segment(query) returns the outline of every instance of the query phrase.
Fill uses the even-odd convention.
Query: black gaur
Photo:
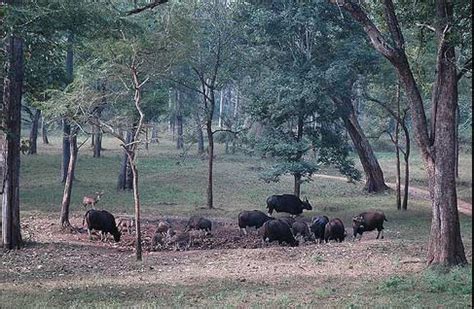
[[[197,230],[203,230],[207,233],[211,231],[212,227],[212,222],[209,220],[200,216],[192,216],[187,223],[184,231],[186,232],[192,230],[192,229]]]
[[[335,219],[332,219],[326,224],[325,229],[324,238],[326,243],[330,240],[335,240],[339,242],[341,242],[345,239],[346,235],[346,234],[343,222],[338,218],[333,218]]]
[[[91,238],[91,232],[93,229],[101,232],[101,240],[106,239],[106,234],[109,233],[113,235],[115,241],[118,242],[120,241],[121,234],[116,225],[115,219],[113,215],[107,211],[101,210],[90,209],[85,213],[83,221],[84,226],[84,220],[87,224],[89,238]]]
[[[296,238],[301,237],[306,241],[311,239],[311,236],[310,231],[307,224],[305,222],[297,221],[293,223],[292,228],[293,234]]]
[[[291,227],[292,227],[292,226],[296,221],[296,219],[292,217],[288,216],[284,216],[284,217],[277,218],[280,220],[286,223]]]
[[[263,240],[270,242],[274,241],[278,241],[280,245],[284,242],[288,243],[291,246],[298,246],[298,243],[291,232],[290,227],[287,223],[277,219],[274,220],[270,220],[264,223],[263,228],[262,226],[263,232]]]
[[[328,222],[329,222],[329,218],[326,216],[318,216],[313,218],[310,227],[311,232],[313,233],[316,241],[319,240],[319,243],[322,243],[324,240],[325,227]]]
[[[247,234],[246,227],[254,227],[257,229],[261,227],[266,221],[273,220],[274,218],[267,216],[264,212],[257,210],[253,210],[251,211],[243,211],[239,213],[238,218],[238,223],[240,230],[244,232],[244,234]]]
[[[303,209],[312,210],[312,207],[309,202],[307,198],[302,202],[297,196],[290,194],[285,194],[281,195],[272,195],[268,197],[266,202],[267,204],[268,214],[272,215],[274,209],[277,212],[284,212],[288,213],[292,215],[300,215],[303,211]]]
[[[354,217],[353,218],[353,234],[354,240],[359,233],[361,240],[363,232],[368,231],[372,231],[377,229],[378,233],[376,239],[379,239],[380,235],[382,240],[384,238],[383,233],[383,222],[387,220],[384,213],[380,211],[367,211],[369,212],[364,212]]]

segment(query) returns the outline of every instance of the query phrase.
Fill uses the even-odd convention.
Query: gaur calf
[[[246,228],[249,227],[254,227],[257,229],[261,227],[264,223],[270,220],[273,220],[274,218],[267,216],[264,212],[257,210],[254,210],[250,211],[243,211],[239,213],[238,218],[238,223],[240,231],[242,231],[247,236],[247,232]]]
[[[305,222],[297,221],[293,223],[292,228],[293,234],[296,238],[301,237],[306,241],[307,241],[311,239],[311,234],[307,224]]]
[[[263,228],[262,226],[263,232],[263,238],[264,242],[269,241],[267,242],[278,241],[280,245],[284,242],[288,243],[291,246],[298,246],[298,243],[294,237],[288,224],[278,219],[270,220],[264,223]]]
[[[329,222],[329,218],[326,216],[316,216],[318,217],[314,217],[310,226],[311,231],[314,235],[316,241],[320,240],[319,241],[319,243],[323,243],[324,239],[325,228],[328,222]]]
[[[194,229],[195,230],[203,230],[207,233],[206,234],[211,232],[212,226],[212,222],[209,220],[205,218],[198,216],[192,216],[187,223],[184,232],[186,232]]]
[[[280,212],[285,212],[295,216],[300,215],[303,211],[303,209],[312,210],[312,207],[309,202],[307,198],[302,202],[297,196],[290,194],[284,194],[282,195],[272,195],[267,198],[266,202],[269,215],[272,215],[273,211]]]
[[[106,239],[106,234],[109,233],[113,235],[115,241],[118,242],[120,241],[121,234],[116,225],[115,219],[113,215],[107,211],[91,209],[86,212],[84,216],[83,225],[86,220],[88,230],[89,238],[91,238],[91,232],[93,229],[101,232],[101,240]]]
[[[354,217],[353,218],[353,238],[355,239],[358,233],[360,236],[359,241],[362,237],[363,232],[368,231],[372,231],[377,229],[378,233],[376,239],[379,239],[379,235],[382,239],[384,238],[383,233],[384,228],[382,223],[387,220],[384,213],[380,211],[367,211],[369,212],[364,212]]]
[[[343,222],[338,218],[333,218],[335,219],[332,219],[326,224],[325,229],[324,237],[326,244],[330,240],[335,240],[339,242],[342,242],[345,238],[347,234],[346,234]]]

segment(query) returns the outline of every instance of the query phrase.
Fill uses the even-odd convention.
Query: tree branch
[[[466,61],[463,66],[460,70],[460,71],[457,75],[457,81],[459,81],[467,72],[472,71],[472,57]]]
[[[128,16],[140,13],[146,10],[151,10],[156,7],[160,5],[168,2],[168,0],[154,0],[154,1],[142,7],[136,8],[127,12],[126,15]]]

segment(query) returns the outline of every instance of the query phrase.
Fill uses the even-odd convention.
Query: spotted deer
[[[94,208],[96,204],[104,193],[103,191],[100,192],[96,192],[96,195],[94,196],[85,196],[84,195],[82,204],[85,209],[88,206],[92,206],[90,207]]]

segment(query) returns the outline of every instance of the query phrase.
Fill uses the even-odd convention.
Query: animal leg
[[[379,239],[380,233],[381,235],[381,230],[378,230],[378,233],[376,239]]]
[[[88,232],[89,240],[92,240],[92,234],[90,229],[88,229]]]

